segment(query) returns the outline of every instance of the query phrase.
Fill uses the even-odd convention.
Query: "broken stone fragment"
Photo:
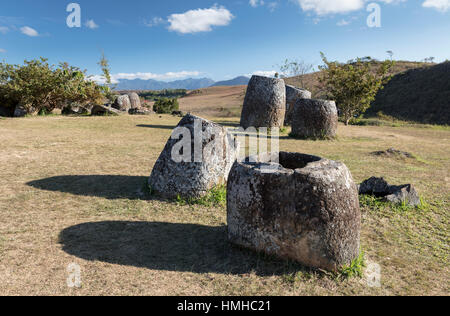
[[[371,195],[384,198],[384,200],[392,203],[397,204],[405,203],[413,207],[420,205],[421,203],[420,197],[414,186],[412,184],[400,185],[402,186],[389,185],[384,178],[371,177],[370,179],[364,181],[359,187],[359,194],[364,195]]]

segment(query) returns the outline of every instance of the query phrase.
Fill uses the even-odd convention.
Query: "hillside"
[[[299,87],[304,88],[312,92],[314,97],[318,98],[323,96],[323,90],[322,86],[319,81],[322,72],[314,72],[306,75],[287,78],[285,79],[285,83]],[[429,63],[418,62],[404,61],[396,61],[396,63],[392,70],[392,74],[396,74],[404,72],[411,69],[414,69],[430,65]]]
[[[180,110],[209,117],[210,116],[222,117],[226,118],[233,117],[240,117],[241,109],[244,99],[247,85],[241,86],[228,86],[212,87],[191,91],[184,97],[179,99],[180,106]]]
[[[248,85],[250,78],[245,76],[240,76],[230,80],[216,82],[216,83],[212,85],[212,87],[219,86],[235,86]]]
[[[436,65],[428,63],[403,61],[397,61],[395,66],[391,72],[394,76],[390,83],[382,90],[378,94],[372,108],[365,114],[368,116],[374,116],[380,111],[397,119],[433,124],[450,124],[450,62]],[[316,72],[307,75],[289,78],[285,78],[286,83],[296,86],[303,87],[309,90],[313,93],[313,97],[318,98],[323,97],[324,93],[319,80],[322,72]]]
[[[441,124],[450,125],[450,61],[437,65],[410,70],[396,75],[385,88],[378,93],[376,100],[367,114],[374,115],[379,111],[399,119],[431,124]]]

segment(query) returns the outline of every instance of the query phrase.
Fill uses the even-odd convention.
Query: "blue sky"
[[[393,50],[395,59],[420,60],[432,56],[439,62],[450,58],[450,0],[381,0],[377,1],[359,0],[216,0],[166,1],[132,0],[124,1],[102,0],[41,0],[1,1],[0,8],[0,59],[14,64],[42,56],[49,58],[52,63],[64,61],[87,70],[89,74],[97,76],[100,72],[97,63],[103,50],[110,61],[114,78],[172,80],[194,77],[209,77],[217,81],[254,73],[271,73],[287,58],[297,58],[316,65],[320,63],[320,51],[325,52],[329,59],[344,61],[357,57],[370,56],[381,59],[387,58],[386,50]],[[79,4],[81,11],[81,27],[68,28],[66,21],[69,14],[65,9],[72,2]],[[367,6],[372,3],[379,4],[381,11],[381,27],[369,27]]]

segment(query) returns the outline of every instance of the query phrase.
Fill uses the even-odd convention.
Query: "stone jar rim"
[[[289,173],[300,172],[302,169],[319,168],[323,167],[328,161],[328,160],[317,156],[300,153],[280,152],[273,153],[260,153],[260,154],[247,157],[244,160],[236,162],[247,168],[257,170],[268,169],[273,170],[279,173]]]

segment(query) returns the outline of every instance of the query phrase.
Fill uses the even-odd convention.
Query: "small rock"
[[[121,114],[121,112],[109,106],[99,105],[94,105],[91,111],[91,115],[96,116],[110,115],[115,116]]]
[[[130,109],[128,113],[131,115],[150,115],[154,112],[146,108],[143,107],[139,108],[134,108]]]
[[[359,194],[364,195],[373,195],[379,197],[383,197],[389,194],[389,189],[390,187],[388,183],[382,178],[372,177],[369,179],[364,181],[359,187]]]
[[[87,108],[76,103],[72,103],[74,104],[70,104],[64,107],[61,112],[62,115],[86,115],[90,114],[90,112]]]
[[[384,151],[380,151],[372,152],[371,155],[378,156],[390,157],[397,158],[409,158],[413,159],[416,157],[410,153],[394,149],[395,148],[391,148],[389,149]]]
[[[411,184],[400,186],[390,186],[390,194],[385,197],[386,200],[392,203],[399,204],[405,203],[410,206],[415,207],[420,205],[421,203],[420,197],[414,186]]]
[[[131,109],[140,109],[141,107],[141,102],[140,98],[138,94],[134,92],[130,93],[128,95],[130,101],[131,107]]]
[[[25,116],[35,111],[31,110],[27,110],[27,108],[25,106],[21,105],[17,105],[14,111],[14,112],[13,116],[16,117],[25,117]]]
[[[382,198],[386,201],[396,204],[400,204],[406,202],[410,206],[414,207],[420,205],[421,203],[420,197],[414,186],[411,184],[402,185],[400,186],[390,185],[382,178],[372,177],[369,179],[364,181],[359,187],[359,195],[371,195]]]
[[[121,111],[129,111],[131,107],[131,103],[130,99],[128,95],[122,95],[118,97],[112,106],[113,108],[118,110]]]

